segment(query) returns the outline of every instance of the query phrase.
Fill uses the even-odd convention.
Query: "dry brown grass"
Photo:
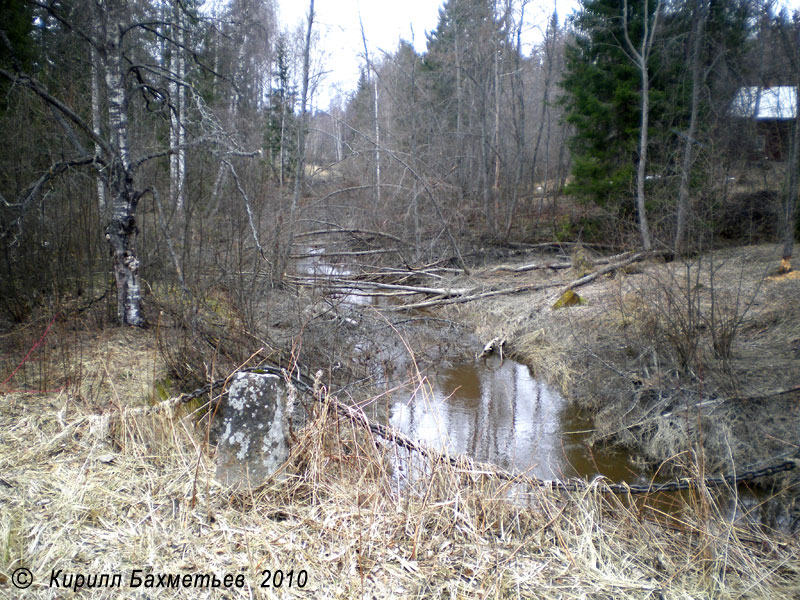
[[[214,456],[193,416],[168,401],[148,410],[155,352],[146,332],[117,331],[108,338],[109,348],[140,339],[130,347],[128,363],[93,360],[82,369],[88,379],[93,369],[108,370],[108,386],[95,386],[91,399],[74,394],[0,395],[0,598],[72,598],[71,592],[48,588],[51,573],[122,573],[126,585],[133,568],[160,574],[206,573],[243,575],[244,587],[226,591],[226,598],[312,598],[796,598],[800,592],[800,546],[795,538],[744,531],[722,518],[712,499],[699,492],[683,516],[664,524],[653,512],[600,493],[599,483],[581,494],[556,494],[540,489],[508,498],[515,488],[465,461],[459,467],[416,457],[420,475],[400,490],[389,460],[394,449],[376,441],[361,428],[318,405],[308,425],[300,432],[282,476],[246,492],[224,487],[214,479]],[[149,597],[172,598],[223,597],[221,591],[189,589],[123,589],[80,590],[79,598]],[[308,573],[306,587],[260,588],[264,569]],[[34,585],[21,594],[8,581],[18,567],[30,568]],[[130,387],[121,388],[121,373],[131,368]]]

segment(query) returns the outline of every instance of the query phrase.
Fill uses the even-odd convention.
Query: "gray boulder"
[[[215,418],[214,428],[217,441],[216,478],[226,484],[236,486],[241,485],[258,486],[276,472],[289,456],[289,427],[296,392],[275,374],[237,373],[230,384],[227,396],[223,397]]]

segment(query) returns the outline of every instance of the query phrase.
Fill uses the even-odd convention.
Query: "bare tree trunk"
[[[135,240],[138,230],[135,220],[135,211],[139,197],[134,188],[133,171],[129,154],[127,98],[121,62],[121,51],[122,35],[116,15],[120,10],[115,6],[110,6],[106,13],[104,47],[105,71],[111,144],[114,155],[111,159],[109,181],[109,188],[111,193],[112,213],[111,219],[105,230],[105,236],[111,247],[117,292],[117,314],[121,323],[136,326],[144,326],[146,322],[141,311],[141,291],[139,279],[139,263],[135,249]]]
[[[455,30],[454,48],[455,56],[456,78],[456,128],[457,140],[461,141],[460,135],[462,130],[463,123],[462,122],[463,103],[461,58],[459,48],[459,32],[458,25],[456,25]]]
[[[493,234],[496,228],[495,224],[495,220],[493,196],[489,176],[490,162],[487,150],[488,140],[487,121],[486,109],[485,105],[486,95],[484,95],[484,101],[482,104],[480,117],[481,121],[480,152],[480,167],[482,192],[483,196],[484,212],[487,224],[488,233]]]
[[[789,160],[787,166],[788,175],[787,192],[784,209],[783,251],[780,272],[791,272],[791,262],[795,232],[795,225],[798,200],[798,173],[800,169],[800,107],[798,107],[795,115]],[[800,97],[800,84],[796,88],[796,92]]]
[[[499,220],[500,180],[501,169],[500,158],[500,60],[500,49],[495,46],[494,57],[494,113],[493,151],[494,153],[494,174],[491,193],[493,203],[492,212],[495,215],[492,222],[492,233],[495,234],[497,227],[497,221]]]
[[[335,122],[335,132],[336,136],[335,140],[336,146],[336,158],[339,163],[344,160],[344,150],[343,145],[344,133],[344,129],[341,124],[341,122],[337,119]]]
[[[377,210],[381,210],[381,180],[380,157],[380,137],[379,114],[379,105],[378,86],[377,71],[374,67],[371,62],[366,40],[363,23],[359,14],[359,20],[365,59],[367,68],[368,80],[371,81],[373,88],[373,107],[375,142],[375,173],[376,177],[375,190],[375,206]]]
[[[379,97],[377,72],[373,69],[373,87],[374,109],[374,125],[376,145],[375,146],[375,163],[376,183],[375,187],[376,201],[376,207],[381,208],[381,176],[380,153],[380,137],[379,114]]]
[[[639,157],[637,171],[637,208],[639,219],[640,229],[644,250],[651,250],[652,244],[646,211],[645,198],[646,165],[647,155],[649,111],[649,79],[646,65],[642,65],[642,94]]]
[[[280,162],[279,179],[279,184],[282,189],[285,184],[285,172],[287,151],[286,150],[286,132],[287,110],[287,99],[285,89],[281,93],[281,118],[280,139],[279,158]]]
[[[277,277],[283,280],[292,248],[294,235],[295,217],[304,182],[306,155],[306,130],[308,126],[308,113],[307,106],[308,102],[310,59],[311,36],[314,18],[314,0],[309,0],[309,10],[307,18],[307,26],[303,59],[302,87],[301,96],[301,111],[298,135],[298,170],[295,177],[293,194],[288,217],[288,230],[286,246],[282,254],[279,258],[279,266]]]
[[[170,156],[170,197],[179,216],[184,213],[185,162],[185,131],[184,127],[185,115],[185,90],[183,84],[185,77],[185,62],[182,51],[184,35],[183,30],[183,20],[180,6],[176,4],[173,9],[172,33],[174,42],[170,59],[170,80],[168,87],[171,102],[170,119],[170,147],[177,150]]]
[[[543,133],[547,123],[548,131],[548,135],[546,141],[546,145],[549,150],[549,96],[551,87],[555,55],[557,28],[556,14],[552,17],[545,41],[545,54],[546,68],[542,102],[536,139],[534,146],[531,168],[531,174],[532,182],[535,187],[536,179],[536,169],[538,165],[538,157]],[[546,178],[542,185],[542,194],[539,205],[539,215],[541,216],[547,184]],[[549,154],[548,153],[545,160],[549,160]]]
[[[100,60],[94,47],[91,47],[90,52],[91,74],[91,98],[92,120],[92,130],[98,139],[101,135],[100,86],[99,74]],[[98,214],[102,217],[105,212],[106,208],[105,185],[102,176],[98,173],[96,176],[96,184],[98,208]],[[95,157],[101,156],[101,148],[98,142],[94,141],[94,148]]]
[[[800,177],[800,36],[800,23],[795,17],[790,30],[790,35],[786,35],[788,30],[783,30],[782,34],[785,51],[790,63],[795,86],[795,111],[792,138],[790,148],[790,154],[787,165],[787,174],[786,195],[783,218],[783,251],[780,272],[791,272],[791,261],[793,250],[798,202],[798,177]]]
[[[692,91],[689,128],[685,142],[678,201],[676,233],[674,248],[676,255],[681,256],[685,251],[689,209],[689,184],[692,161],[692,147],[695,142],[698,118],[701,81],[701,67],[700,58],[705,20],[707,15],[707,5],[705,0],[696,0],[694,11],[695,25],[691,60],[692,78]]]
[[[511,78],[512,96],[512,118],[514,125],[514,132],[517,166],[514,176],[509,204],[506,214],[506,223],[503,235],[503,240],[508,242],[514,222],[525,162],[524,158],[525,134],[524,86],[521,71],[521,38],[526,0],[522,0],[520,11],[520,16],[516,32],[516,43],[514,57],[514,72]],[[511,7],[511,0],[508,0],[506,11],[510,15]]]
[[[629,36],[628,25],[628,1],[624,0],[623,5],[623,21],[625,42],[632,59],[640,71],[642,83],[641,114],[639,152],[637,171],[637,208],[641,235],[644,249],[648,251],[652,249],[652,242],[647,218],[645,202],[645,187],[648,137],[649,113],[649,82],[648,63],[657,27],[661,5],[661,0],[657,1],[652,29],[650,26],[648,13],[649,9],[649,1],[645,0],[643,10],[643,33],[640,50],[634,47]]]

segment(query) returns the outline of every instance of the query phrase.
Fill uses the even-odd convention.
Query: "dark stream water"
[[[613,480],[632,480],[634,472],[626,456],[620,453],[591,454],[586,443],[591,424],[565,402],[558,392],[532,375],[528,367],[510,360],[500,361],[491,360],[464,364],[444,369],[429,376],[429,385],[418,390],[411,398],[392,402],[389,407],[390,424],[410,437],[453,454],[467,454],[482,462],[493,463],[505,469],[523,472],[544,479],[562,479],[568,477],[590,477],[601,474]]]
[[[493,360],[486,363],[479,361],[450,367],[428,374],[427,385],[419,386],[412,395],[389,403],[389,421],[392,426],[426,445],[447,451],[452,455],[468,455],[479,461],[494,464],[506,470],[521,472],[543,479],[592,478],[602,475],[612,482],[647,483],[653,475],[637,469],[625,453],[590,448],[587,442],[592,426],[591,420],[584,417],[554,389],[534,377],[527,366],[508,360],[502,362]],[[740,485],[735,493],[721,489],[716,495],[722,518],[791,532],[797,527],[796,518],[787,511],[787,507],[764,491]],[[634,497],[638,508],[646,507],[659,517],[670,516],[678,520],[687,503],[692,504],[691,492],[662,493]],[[398,467],[400,479],[408,476],[408,455],[400,453]]]

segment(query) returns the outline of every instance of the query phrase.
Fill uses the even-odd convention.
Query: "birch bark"
[[[277,275],[279,279],[283,279],[293,244],[295,217],[304,182],[306,158],[306,132],[308,125],[308,105],[311,37],[314,19],[314,0],[310,0],[307,22],[303,60],[302,85],[299,129],[298,134],[298,166],[295,178],[293,194],[288,217],[288,231],[286,247],[279,259],[279,267]]]
[[[678,200],[676,235],[674,245],[674,250],[677,255],[682,255],[686,248],[686,234],[688,226],[689,208],[689,180],[693,157],[692,150],[697,131],[701,82],[701,69],[700,58],[704,28],[707,14],[707,3],[703,0],[697,0],[694,7],[695,19],[694,37],[693,41],[691,62],[692,76],[692,88],[689,129],[685,143]]]
[[[133,168],[130,160],[129,142],[128,102],[122,65],[122,49],[121,8],[117,2],[109,1],[99,6],[103,25],[103,51],[106,91],[108,106],[108,122],[112,153],[109,162],[109,189],[111,197],[111,219],[105,230],[105,236],[111,248],[117,295],[117,316],[121,323],[140,327],[146,324],[141,309],[141,291],[139,277],[139,261],[136,255],[135,242],[138,231],[135,219],[136,207],[139,197],[134,188]]]
[[[623,15],[624,37],[628,52],[632,60],[640,71],[641,77],[641,110],[639,155],[637,169],[637,208],[641,235],[644,249],[648,251],[652,249],[652,241],[646,212],[645,189],[648,138],[649,116],[649,77],[648,64],[658,23],[661,7],[661,0],[657,1],[652,26],[650,26],[649,11],[649,2],[645,0],[643,10],[643,32],[640,49],[634,46],[629,36],[628,13],[628,1],[624,0],[623,5]]]

